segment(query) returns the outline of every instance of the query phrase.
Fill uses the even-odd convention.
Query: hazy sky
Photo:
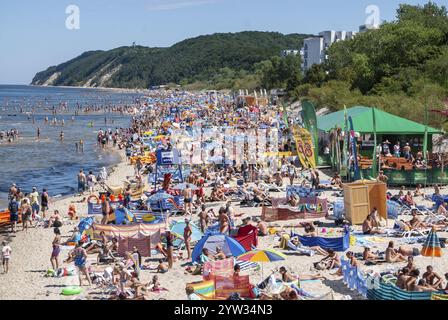
[[[306,33],[315,34],[324,30],[358,30],[359,25],[364,24],[368,16],[365,11],[369,5],[379,6],[381,20],[393,20],[399,3],[424,4],[428,0],[260,0],[69,0],[0,0],[0,84],[29,84],[36,73],[54,65],[64,62],[90,50],[106,50],[125,45],[131,45],[134,40],[138,45],[151,46],[169,46],[179,41],[200,35],[218,32],[234,32],[250,30],[265,31],[276,31],[284,33]],[[80,11],[80,28],[76,30],[66,29],[66,8],[70,5],[77,5]],[[437,4],[446,4],[448,0],[437,0]]]

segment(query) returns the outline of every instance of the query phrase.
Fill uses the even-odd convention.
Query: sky
[[[0,0],[0,84],[29,84],[36,73],[76,57],[86,51],[95,50],[107,50],[122,46],[128,46],[135,42],[139,45],[154,47],[165,47],[188,38],[219,32],[260,31],[274,31],[286,34],[293,33],[317,34],[325,30],[358,30],[359,26],[365,23],[369,16],[366,12],[367,7],[373,5],[379,9],[379,17],[381,21],[393,21],[399,4],[404,2],[410,4],[424,4],[428,0],[67,0]],[[79,29],[73,15],[74,11],[68,10],[74,4],[79,10]],[[438,5],[446,5],[448,0],[435,0]]]

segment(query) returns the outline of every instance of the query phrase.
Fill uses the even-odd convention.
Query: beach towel
[[[350,248],[350,233],[348,232],[342,237],[335,238],[313,237],[306,237],[295,234],[292,234],[291,237],[298,236],[300,242],[303,246],[310,247],[319,246],[324,249],[333,249],[334,251],[343,252]]]
[[[206,298],[214,299],[216,295],[215,287],[215,283],[212,279],[211,281],[204,281],[192,283],[191,283],[186,286],[191,286],[194,290],[194,292],[203,296]]]
[[[448,300],[448,294],[443,294],[433,293],[431,297],[431,300]]]
[[[287,234],[283,234],[281,237],[280,242],[280,246],[279,244],[280,249],[284,249],[282,250],[288,249],[288,243],[290,240],[290,235]]]

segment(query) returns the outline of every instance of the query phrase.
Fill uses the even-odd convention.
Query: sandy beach
[[[46,272],[50,267],[51,242],[53,238],[53,229],[40,227],[30,229],[26,232],[21,231],[9,238],[12,249],[11,268],[8,274],[0,274],[0,298],[17,300],[30,299],[48,299],[52,300],[67,299],[107,299],[108,296],[104,290],[94,287],[85,287],[81,295],[69,297],[61,295],[62,287],[79,284],[77,275],[59,278],[55,277],[46,277]],[[186,299],[185,290],[185,284],[201,280],[201,276],[193,276],[187,273],[184,264],[188,261],[176,261],[172,270],[164,274],[158,274],[161,286],[169,290],[161,293],[149,293],[149,299],[159,299],[182,300]],[[271,271],[281,266],[285,266],[295,274],[318,274],[313,268],[313,263],[318,261],[323,257],[316,255],[312,257],[298,255],[296,253],[279,250],[287,255],[287,260],[274,263],[265,264],[262,269],[249,271],[251,282],[255,284],[263,280]],[[348,289],[343,282],[341,277],[331,275],[327,270],[320,273],[325,276],[328,280],[303,282],[302,287],[307,291],[317,296],[332,292],[335,300],[350,299],[364,299],[361,295]],[[78,212],[82,217],[87,216],[87,203],[82,201],[86,196],[73,196],[62,199],[58,199],[50,203],[50,211],[59,210],[65,216],[62,232],[63,240],[68,238],[77,223],[68,221],[66,212],[70,204],[75,204]],[[132,176],[134,171],[133,166],[129,165],[124,156],[121,163],[113,167],[107,181],[107,185],[121,185],[126,178]],[[436,272],[443,275],[448,269],[448,262],[446,258],[429,258],[418,256],[415,260],[416,265],[423,270],[430,264],[434,266]],[[278,240],[273,236],[259,237],[259,249],[271,248],[278,250]],[[363,266],[363,271],[372,270],[376,272],[387,270],[395,270],[404,266],[404,262],[397,264],[382,264],[378,266],[369,267]],[[270,224],[279,230],[284,229],[289,231],[304,220],[292,220]],[[236,212],[251,216],[261,216],[261,208],[241,208],[235,203]],[[141,279],[143,283],[149,282],[156,271],[142,270]],[[156,265],[161,255],[144,258],[144,266]],[[373,246],[372,251],[385,249],[389,239],[385,238]],[[94,269],[104,269],[104,267],[96,267],[96,255],[90,255],[88,260]],[[65,260],[70,247],[63,247],[60,257]],[[349,249],[355,252],[362,252],[363,247],[357,245]],[[334,200],[333,192],[326,192],[325,196],[330,201]],[[206,205],[217,209],[225,203],[214,203]],[[332,225],[333,220],[321,219],[328,226]],[[283,193],[270,193],[276,197],[281,197]],[[294,228],[296,232],[302,233],[304,229]],[[439,236],[447,237],[446,233],[439,233]],[[392,226],[394,221],[390,220],[388,224]],[[430,193],[432,189],[427,189],[426,192]],[[419,243],[415,247],[422,248]],[[422,199],[418,203],[425,203]],[[194,216],[193,221],[198,219]]]

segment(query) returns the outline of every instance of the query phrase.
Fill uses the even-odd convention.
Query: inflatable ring
[[[151,214],[147,214],[143,216],[142,219],[145,222],[154,222],[156,218],[155,217],[155,216]]]
[[[80,294],[82,292],[82,288],[80,287],[74,286],[70,286],[68,287],[64,287],[66,288],[62,289],[62,295],[68,296]]]
[[[89,196],[87,199],[87,203],[90,203],[91,198],[95,198],[96,200],[96,204],[99,204],[100,202],[99,198],[97,197],[99,196],[93,195]]]

